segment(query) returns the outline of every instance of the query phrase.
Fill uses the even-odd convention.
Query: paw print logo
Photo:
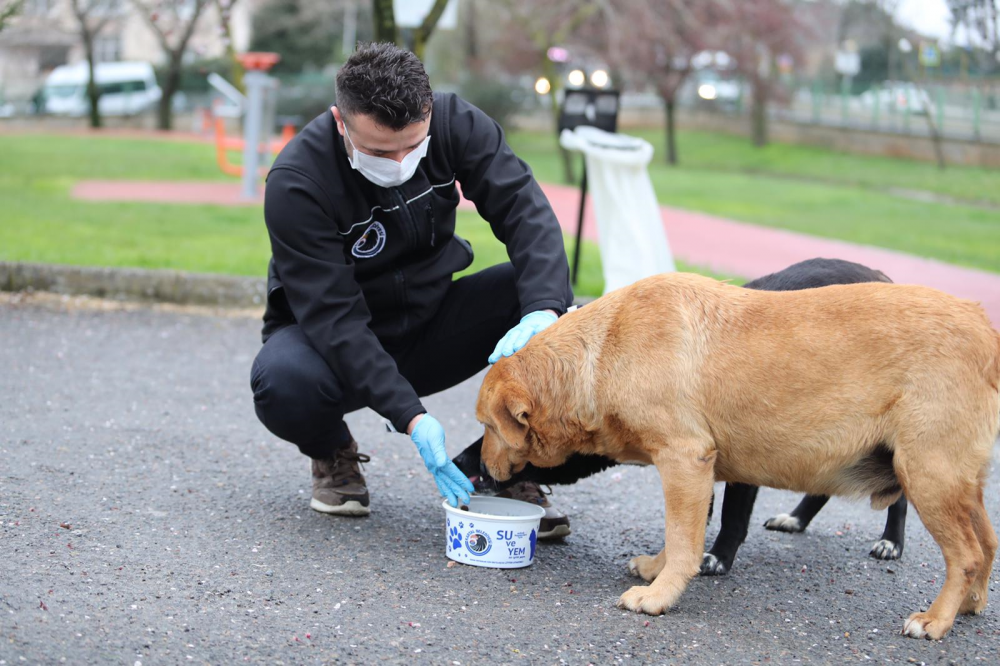
[[[459,522],[459,527],[460,529],[464,529],[464,524],[463,522]]]
[[[449,545],[452,550],[456,550],[460,548],[462,543],[460,534],[458,528],[454,527],[451,527],[448,533],[448,541]]]

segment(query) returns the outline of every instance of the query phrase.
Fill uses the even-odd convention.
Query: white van
[[[162,92],[157,83],[152,65],[146,62],[110,62],[96,64],[95,79],[101,90],[99,109],[101,114],[107,116],[127,116],[139,114],[154,108],[162,96]],[[84,61],[55,68],[46,79],[43,90],[46,112],[51,114],[78,117],[89,115],[89,99],[86,92],[89,79],[88,63]]]

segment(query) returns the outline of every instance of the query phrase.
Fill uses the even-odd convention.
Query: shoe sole
[[[569,525],[557,525],[552,530],[545,532],[539,532],[537,536],[538,540],[551,540],[565,537],[571,534],[571,531]]]
[[[370,507],[364,506],[359,502],[355,500],[348,501],[340,505],[328,505],[314,498],[310,501],[310,507],[317,512],[334,515],[353,516],[366,516],[370,514]]]

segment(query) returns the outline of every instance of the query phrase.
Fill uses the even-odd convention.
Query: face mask
[[[372,183],[385,188],[393,187],[403,184],[413,176],[421,159],[426,155],[430,138],[430,134],[413,150],[405,156],[401,162],[386,158],[378,157],[362,153],[357,149],[344,124],[345,134],[350,141],[353,148],[353,155],[350,161],[352,167],[357,170]]]

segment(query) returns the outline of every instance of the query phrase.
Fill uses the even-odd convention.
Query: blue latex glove
[[[493,353],[489,358],[489,363],[493,364],[502,357],[509,357],[519,350],[535,335],[557,321],[558,317],[554,313],[546,311],[535,311],[524,316],[517,325],[510,329],[507,333],[497,344]]]
[[[460,499],[464,505],[470,502],[470,495],[474,490],[473,484],[457,467],[448,456],[445,447],[445,432],[439,421],[426,413],[414,426],[411,437],[428,470],[432,474],[441,494],[452,507],[456,507]]]

